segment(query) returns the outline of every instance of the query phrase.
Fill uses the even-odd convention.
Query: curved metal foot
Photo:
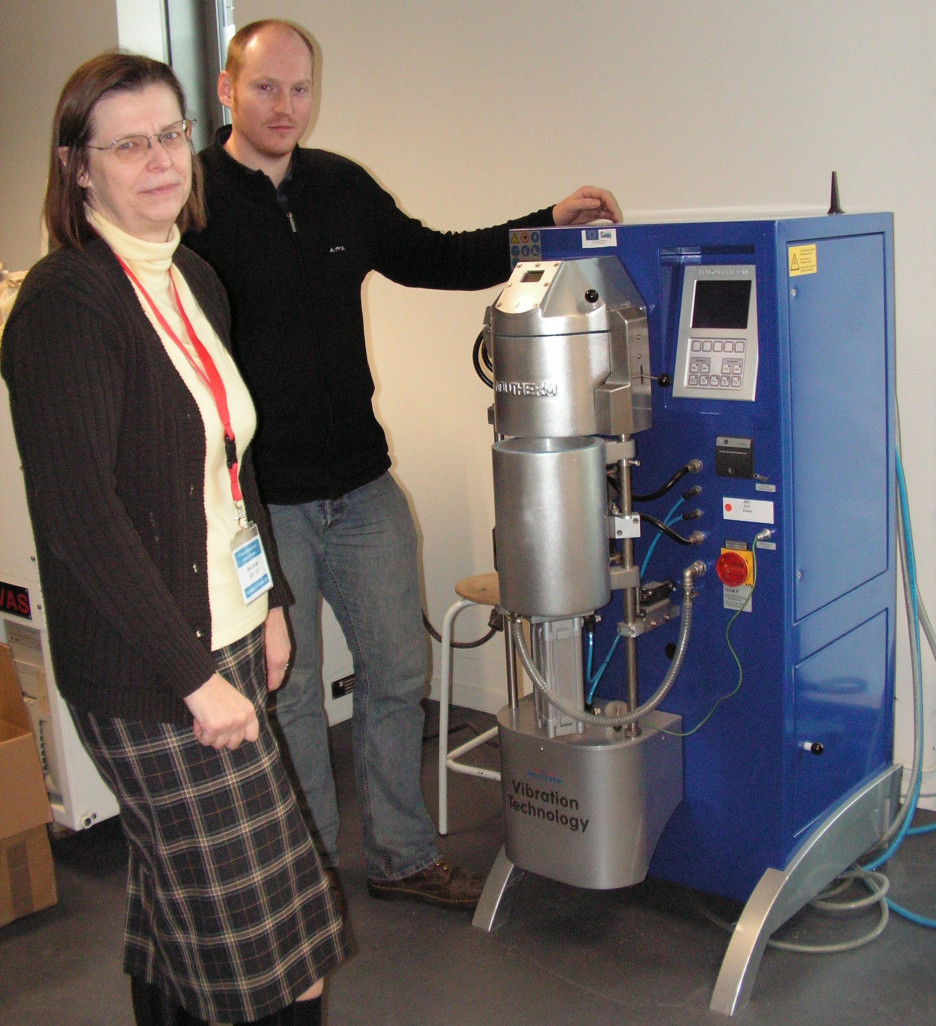
[[[489,873],[472,921],[473,926],[491,932],[502,926],[509,916],[517,886],[524,874],[506,856],[505,847],[502,846]]]
[[[748,1003],[758,968],[770,937],[773,933],[883,837],[895,813],[899,797],[901,766],[892,766],[842,802],[812,831],[784,870],[767,869],[747,902],[735,928],[721,967],[710,1004],[710,1010],[731,1016],[742,1010]]]

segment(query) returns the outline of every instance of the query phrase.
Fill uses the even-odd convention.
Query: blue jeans
[[[325,864],[337,865],[339,817],[328,745],[328,727],[323,701],[320,596],[330,603],[353,657],[354,674],[352,735],[356,786],[362,811],[367,872],[370,879],[398,879],[424,869],[436,860],[435,828],[423,800],[420,778],[424,694],[428,675],[427,642],[423,633],[415,531],[406,498],[389,473],[337,499],[269,507],[280,562],[296,600],[288,611],[295,642],[294,663],[288,680],[276,695],[275,712],[293,771],[308,803]]]

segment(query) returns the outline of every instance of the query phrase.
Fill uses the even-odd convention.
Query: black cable
[[[493,378],[489,377],[481,365],[482,358],[489,371],[493,371],[493,367],[488,354],[483,345],[484,330],[478,334],[474,343],[472,351],[472,363],[476,373],[479,377],[489,388],[493,389],[494,385]]]
[[[493,378],[488,376],[482,366],[482,361],[489,371],[493,372],[493,366],[489,355],[483,345],[484,331],[482,330],[475,339],[472,350],[472,364],[478,376],[492,390],[494,386]],[[481,646],[489,641],[498,631],[503,629],[502,618],[497,618],[501,621],[495,624],[496,610],[492,609],[489,631],[481,638],[468,642],[458,642],[453,640],[451,644],[453,648],[462,649],[469,649]],[[429,620],[426,613],[422,610],[422,621],[427,632],[436,641],[441,643],[441,636]]]
[[[480,736],[485,728],[481,728],[470,722],[467,721],[449,725],[448,733],[449,737],[464,730],[468,730],[473,733],[476,737]],[[438,740],[440,736],[439,731],[432,733],[424,731],[422,739],[423,743]],[[488,740],[487,744],[495,748],[498,748],[498,739],[495,737]]]
[[[487,642],[499,631],[503,629],[502,618],[500,623],[496,624],[492,623],[496,615],[496,610],[492,610],[491,625],[489,631],[482,637],[470,642],[458,642],[453,640],[451,644],[453,648],[462,649],[469,649],[479,647]],[[422,616],[423,624],[426,630],[435,641],[441,643],[441,636],[432,625],[424,610]]]
[[[697,543],[693,539],[683,537],[661,521],[649,514],[641,513],[639,516],[642,523],[647,523],[654,527],[666,536],[680,544],[689,546]]]
[[[697,473],[701,471],[702,467],[701,460],[692,459],[675,473],[664,485],[652,492],[647,494],[634,494],[631,498],[635,501],[640,501],[645,502],[657,499],[668,493],[683,477],[690,473]]]

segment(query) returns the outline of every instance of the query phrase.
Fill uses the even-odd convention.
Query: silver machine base
[[[639,851],[627,864],[609,863],[598,842],[613,828],[606,822],[586,844],[587,831],[571,831],[571,811],[586,819],[582,807],[569,811],[568,777],[594,786],[610,775],[585,768],[596,758],[611,768],[620,762],[650,780],[662,755],[663,768],[655,780],[673,779],[672,755],[678,752],[678,789],[681,796],[681,747],[677,741],[649,728],[644,735],[658,740],[643,748],[649,758],[633,747],[625,754],[618,750],[634,741],[597,747],[588,743],[586,734],[547,739],[539,734],[525,699],[517,710],[503,709],[499,717],[507,840],[494,861],[473,918],[473,926],[491,933],[506,922],[525,870],[581,887],[599,889],[626,886],[643,880],[654,846],[671,812],[671,795],[643,821],[639,809],[625,809],[625,827]],[[750,896],[733,931],[710,1001],[710,1010],[732,1017],[747,1007],[760,963],[771,935],[884,837],[898,807],[902,767],[894,764],[843,799],[813,827],[783,870],[767,868]],[[528,776],[532,769],[533,778],[542,780],[543,805],[550,801],[556,814],[550,819],[534,819],[528,810],[511,809],[511,793],[519,774]],[[524,788],[513,795],[519,804],[530,804]],[[560,844],[555,843],[556,831],[565,831]],[[550,780],[562,779],[564,792]],[[602,823],[592,819],[587,829]]]
[[[516,708],[504,707],[498,719],[507,855],[513,863],[538,874],[571,885],[594,889],[620,888],[643,881],[661,833],[683,795],[681,717],[652,711],[643,718],[638,736],[629,737],[625,729],[587,725],[583,731],[549,736],[531,695],[521,700]]]

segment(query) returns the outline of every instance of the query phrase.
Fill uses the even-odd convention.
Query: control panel
[[[673,394],[680,397],[751,401],[755,399],[759,350],[757,325],[756,274],[754,265],[705,265],[686,268],[680,310]]]

